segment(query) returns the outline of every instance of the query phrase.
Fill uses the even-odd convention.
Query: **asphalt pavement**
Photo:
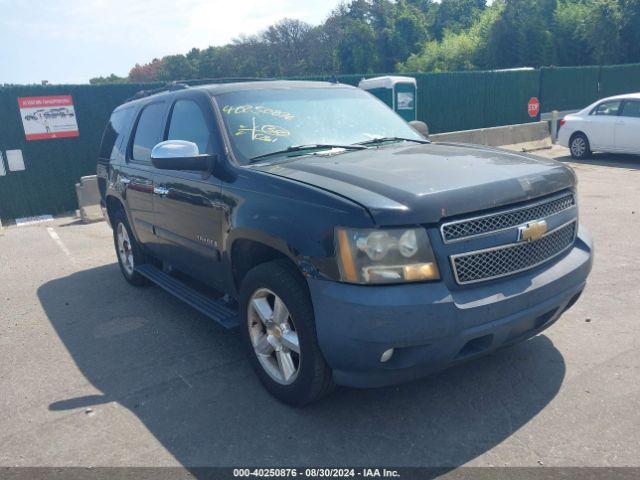
[[[542,335],[484,358],[405,385],[373,390],[338,389],[330,398],[304,409],[289,408],[270,397],[258,382],[242,352],[238,332],[225,330],[158,288],[132,288],[122,279],[115,260],[110,228],[104,223],[85,225],[68,216],[35,226],[3,228],[0,238],[0,466],[278,466],[282,465],[473,466],[640,466],[640,157],[600,155],[589,161],[571,164],[578,174],[581,221],[592,231],[596,247],[594,270],[578,304]],[[555,148],[540,154],[561,157],[567,150]]]

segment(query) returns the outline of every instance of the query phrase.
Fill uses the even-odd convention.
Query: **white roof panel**
[[[358,87],[362,89],[367,90],[378,88],[384,88],[393,89],[396,84],[401,83],[411,83],[416,87],[416,82],[415,78],[411,77],[399,76],[382,76],[368,79],[364,79],[360,81]]]

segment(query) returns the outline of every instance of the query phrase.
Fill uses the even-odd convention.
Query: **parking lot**
[[[525,343],[413,383],[390,388],[366,390],[338,389],[332,397],[304,409],[292,409],[271,398],[258,382],[242,352],[237,331],[226,331],[158,288],[134,289],[122,279],[114,255],[110,228],[104,223],[83,225],[70,216],[30,227],[8,227],[0,232],[0,466],[126,466],[133,465],[238,466],[329,465],[434,466],[640,466],[640,268],[640,157],[600,155],[586,163],[571,163],[578,173],[581,220],[592,232],[596,246],[595,266],[586,290],[578,304],[546,332]],[[557,147],[541,154],[565,158],[566,150]]]

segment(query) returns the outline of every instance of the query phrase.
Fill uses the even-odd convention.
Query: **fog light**
[[[394,353],[394,348],[391,348],[382,353],[380,360],[383,364],[384,363],[391,359],[391,358]]]

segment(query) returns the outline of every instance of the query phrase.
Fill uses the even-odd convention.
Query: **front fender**
[[[255,171],[243,171],[234,182],[224,186],[222,194],[227,208],[226,223],[223,227],[223,254],[229,262],[233,243],[239,239],[247,239],[262,243],[286,255],[309,277],[337,279],[337,266],[334,259],[334,230],[336,226],[369,227],[374,223],[365,209],[349,200],[318,188],[291,180]]]

